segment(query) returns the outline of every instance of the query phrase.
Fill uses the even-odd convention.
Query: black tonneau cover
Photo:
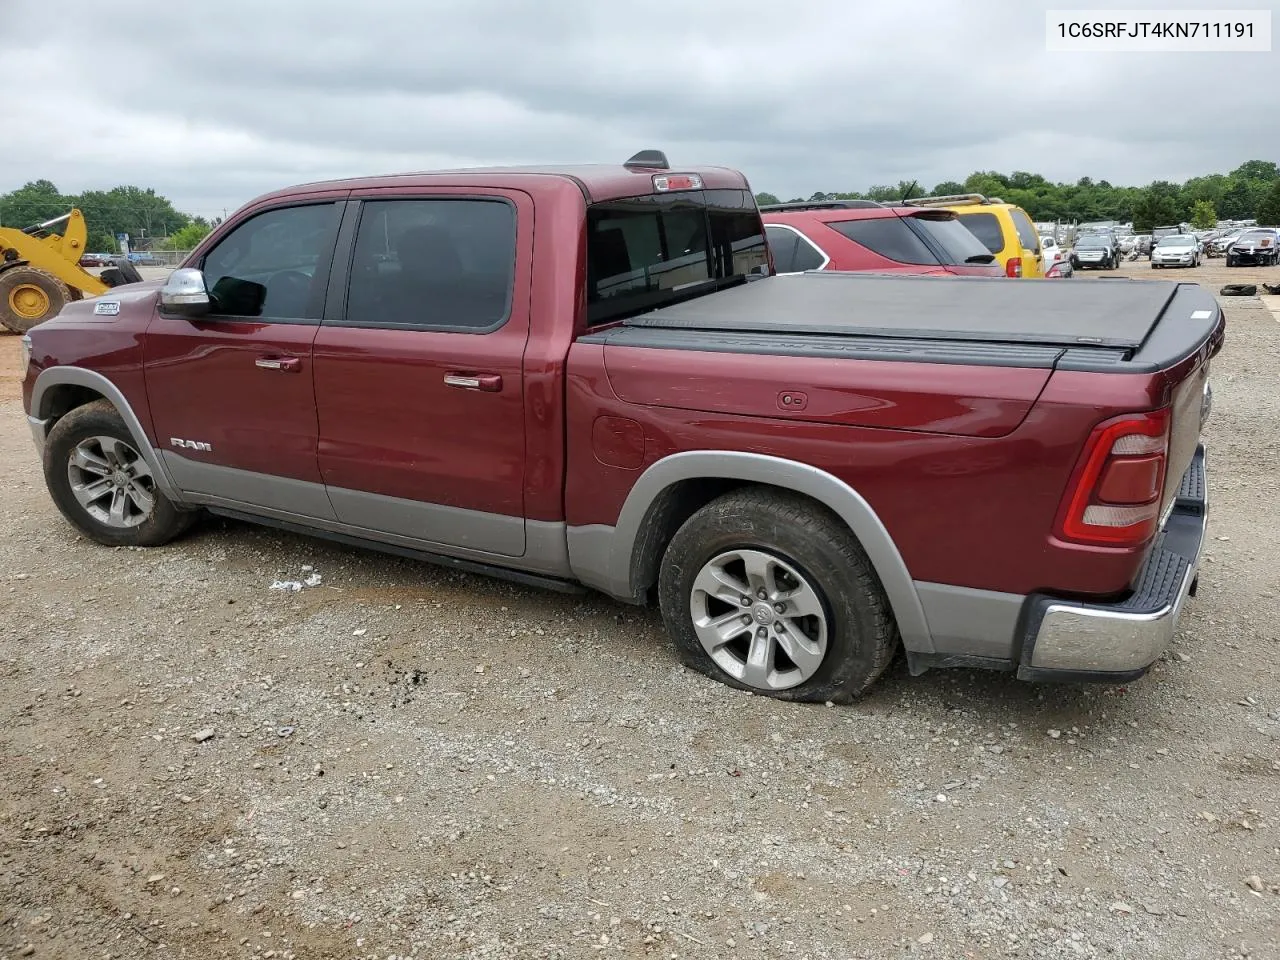
[[[1044,345],[1071,347],[1086,345],[1133,349],[1142,345],[1179,289],[1179,282],[1114,279],[1021,280],[975,277],[890,276],[860,273],[814,272],[768,278],[666,307],[626,321],[626,327],[752,333],[834,335]]]

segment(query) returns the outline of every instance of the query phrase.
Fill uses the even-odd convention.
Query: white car
[[[1068,255],[1053,236],[1042,235],[1040,238],[1042,255],[1042,263],[1043,269],[1046,274],[1054,264],[1064,261],[1069,261]]]
[[[1200,244],[1193,234],[1177,234],[1162,237],[1153,249],[1151,256],[1151,269],[1163,267],[1199,267],[1201,257]]]

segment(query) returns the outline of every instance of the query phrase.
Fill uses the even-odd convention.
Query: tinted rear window
[[[588,324],[596,325],[630,317],[740,281],[754,270],[768,269],[768,248],[754,199],[746,190],[708,190],[645,196],[591,205],[587,212],[587,278]]]
[[[881,256],[900,263],[936,265],[939,261],[922,239],[916,235],[904,220],[896,216],[869,219],[827,222],[828,227]]]
[[[992,213],[973,213],[960,216],[961,223],[993,254],[998,253],[1004,248],[1005,244],[1003,233],[996,215]]]
[[[909,218],[914,228],[927,234],[934,243],[943,250],[943,263],[956,265],[970,263],[988,263],[992,261],[993,255],[958,218],[932,215],[919,215]]]
[[[1023,249],[1030,251],[1039,251],[1039,236],[1032,223],[1024,212],[1015,208],[1008,211],[1012,219]]]

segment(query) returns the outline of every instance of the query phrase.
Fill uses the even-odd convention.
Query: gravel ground
[[[690,957],[1209,958],[1280,956],[1280,653],[1278,460],[1280,324],[1257,300],[1230,300],[1228,345],[1214,366],[1216,406],[1209,430],[1213,537],[1199,593],[1167,658],[1130,687],[1029,686],[1002,675],[956,670],[911,678],[899,662],[863,702],[843,708],[790,705],[740,694],[680,668],[655,616],[598,598],[552,595],[230,522],[209,521],[183,541],[155,551],[109,550],[81,540],[57,516],[44,490],[17,398],[17,338],[0,338],[0,903],[0,957],[119,958]],[[1213,287],[1252,273],[1212,264],[1186,274]],[[318,574],[321,582],[294,594],[270,586]],[[1144,261],[1124,272],[1151,277]]]

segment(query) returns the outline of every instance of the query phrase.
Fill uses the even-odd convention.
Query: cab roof
[[[698,174],[705,189],[750,190],[744,174],[730,168],[711,166],[676,167],[669,170],[662,167],[614,164],[581,164],[574,165],[504,166],[449,169],[373,176],[301,184],[276,191],[257,198],[252,204],[310,194],[376,188],[389,188],[457,186],[524,188],[551,179],[575,185],[587,202],[591,203],[658,193],[652,178],[661,175]]]

